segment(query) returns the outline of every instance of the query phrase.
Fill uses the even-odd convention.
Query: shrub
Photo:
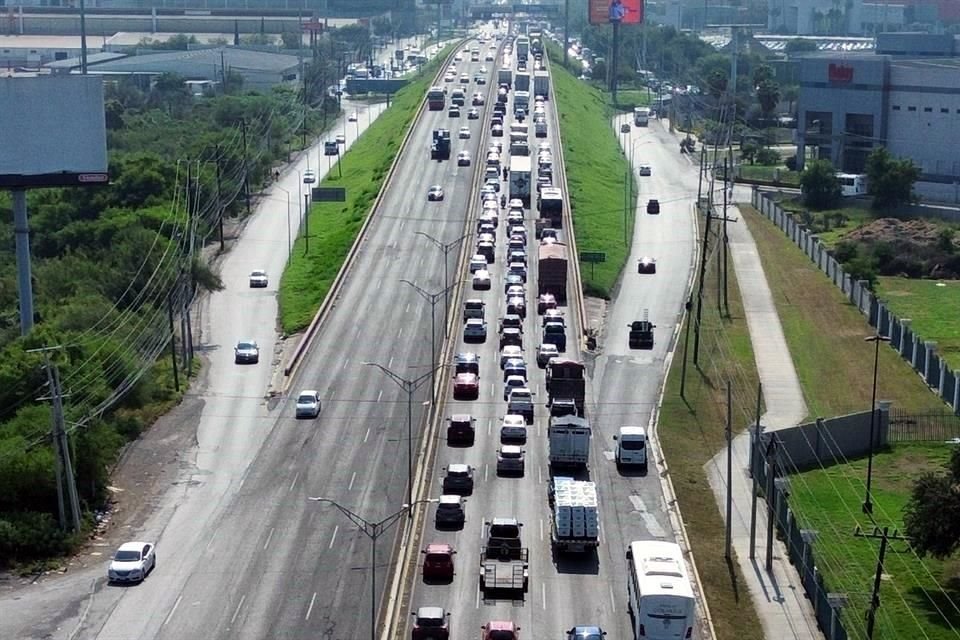
[[[801,176],[800,182],[802,187],[804,203],[814,210],[822,210],[834,206],[839,200],[841,196],[841,188],[832,164],[827,160],[816,160],[808,165]]]
[[[797,171],[797,158],[795,154],[786,158],[784,162],[787,169],[791,171]]]
[[[756,161],[760,164],[766,166],[771,166],[779,164],[781,161],[781,156],[775,150],[768,148],[761,148],[756,153]]]

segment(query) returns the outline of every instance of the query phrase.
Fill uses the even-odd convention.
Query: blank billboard
[[[643,0],[589,0],[589,22],[594,25],[615,23],[626,24],[638,24],[643,22],[644,8]]]
[[[0,78],[0,187],[64,186],[107,183],[107,154],[103,83],[98,76],[71,76],[19,77]]]

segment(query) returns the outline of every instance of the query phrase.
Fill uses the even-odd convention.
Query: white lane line
[[[542,607],[545,611],[546,607],[546,606],[545,583],[541,583],[542,591]]]
[[[305,616],[305,620],[309,620],[312,610],[314,606],[317,595],[315,591],[312,597],[307,611]]]
[[[346,367],[348,362],[347,359],[343,359],[340,369],[341,369],[341,373]]]
[[[380,289],[382,285],[382,278],[378,279],[376,287],[377,290],[381,290]]]
[[[538,421],[537,426],[537,434],[538,438],[541,437],[541,425]]]
[[[404,328],[405,327],[401,326],[398,332],[397,338],[399,339],[402,337]]]
[[[479,609],[480,603],[480,592],[479,587],[476,592],[475,607],[475,608]]]
[[[381,389],[378,393],[377,402],[379,403],[381,400],[383,394],[383,390]]]
[[[205,551],[205,552],[209,552],[213,545],[217,540],[216,536],[212,536],[209,540],[206,546]]]
[[[492,434],[493,420],[489,418],[488,423],[488,436],[491,436]]]
[[[656,519],[655,515],[648,510],[640,495],[633,494],[628,497],[635,511],[639,513],[650,535],[656,538],[666,538],[666,532]]]
[[[233,625],[237,617],[238,616],[245,601],[245,593],[241,598],[240,602],[239,602],[231,619],[230,624]]]
[[[365,444],[368,440],[369,436],[371,432],[371,428],[368,427],[368,428],[363,439],[363,441]]]
[[[407,313],[407,315],[410,311],[411,303],[408,302],[405,308],[405,313]]]
[[[331,540],[329,544],[328,549],[332,549],[333,546],[335,542],[338,531],[338,525],[336,525]]]
[[[348,492],[350,489],[351,491],[354,484],[356,477],[356,472],[353,472],[351,478],[350,482],[348,486]]]
[[[490,393],[491,397],[495,396],[495,385],[491,384],[490,387]]]
[[[485,464],[484,471],[484,481],[486,482],[488,479],[489,464]],[[481,538],[483,534],[481,532]]]
[[[545,540],[544,539],[544,535],[543,518],[539,519],[539,536],[541,541]]]
[[[402,232],[403,227],[405,223],[405,220],[401,220],[399,227],[399,228]]]
[[[265,542],[263,546],[263,550],[265,550],[269,547],[271,540],[272,542],[272,537],[275,531],[275,527],[272,527]]]
[[[172,608],[165,619],[161,626],[164,626],[170,621],[178,607],[181,602],[183,595],[179,595]]]
[[[542,483],[543,482],[542,473],[542,467],[538,465],[537,469],[538,471],[538,483]]]
[[[388,362],[388,367],[386,368],[392,368],[393,364],[394,357],[392,355]]]
[[[612,586],[608,586],[612,610],[613,613],[616,613],[616,608],[615,599],[613,591]]]

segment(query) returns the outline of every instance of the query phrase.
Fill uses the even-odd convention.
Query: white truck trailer
[[[591,429],[586,419],[572,415],[567,415],[558,417],[552,417],[548,428],[549,462],[554,468],[566,467],[571,468],[586,468],[589,460]]]
[[[530,206],[531,170],[532,165],[530,156],[522,156],[514,155],[510,157],[509,178],[509,199],[520,199],[526,208]]]
[[[549,486],[549,497],[551,508],[551,545],[555,552],[567,552],[584,553],[599,546],[599,510],[596,486],[594,482],[578,481],[570,477],[558,477],[553,478]]]

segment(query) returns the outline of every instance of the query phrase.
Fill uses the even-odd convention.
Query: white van
[[[678,544],[657,540],[630,542],[626,550],[628,609],[634,622],[634,637],[649,640],[689,640],[693,635],[696,602],[684,557]]]
[[[618,435],[612,436],[617,443],[615,454],[615,461],[618,468],[626,466],[639,466],[645,473],[648,465],[648,457],[647,436],[644,428],[637,426],[621,426]]]

